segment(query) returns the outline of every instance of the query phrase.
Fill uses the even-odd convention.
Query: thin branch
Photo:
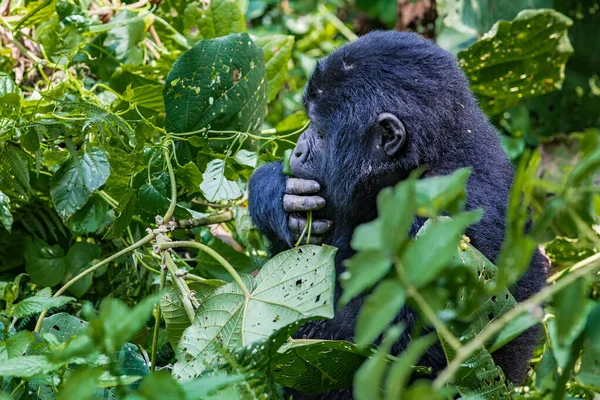
[[[170,154],[168,150],[164,148],[164,153],[167,165],[168,171],[171,187],[171,199],[169,207],[167,211],[163,217],[163,222],[167,223],[171,218],[175,209],[177,201],[177,191],[175,177],[172,165],[170,159]]]
[[[191,218],[186,220],[182,220],[178,221],[175,227],[184,229],[196,227],[221,223],[231,221],[233,220],[233,215],[231,211],[228,211],[223,213],[196,218]]]

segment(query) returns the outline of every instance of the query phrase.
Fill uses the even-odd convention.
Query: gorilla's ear
[[[406,139],[406,130],[402,122],[394,115],[390,113],[383,113],[378,116],[378,132],[380,132],[381,137],[379,139],[380,146],[388,156],[393,156],[398,153],[404,144]]]

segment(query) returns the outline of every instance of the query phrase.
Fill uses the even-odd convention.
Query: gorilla
[[[471,243],[489,259],[495,261],[504,239],[506,207],[514,171],[501,146],[498,133],[480,109],[454,56],[429,41],[410,33],[376,31],[341,47],[319,62],[305,89],[304,103],[311,126],[300,137],[289,161],[293,177],[285,177],[280,161],[263,165],[252,176],[249,186],[249,209],[253,222],[270,241],[273,253],[292,247],[306,225],[306,210],[313,213],[311,242],[337,246],[336,275],[344,271],[342,262],[353,255],[350,243],[354,228],[377,217],[376,198],[379,191],[404,179],[416,168],[426,166],[424,177],[450,174],[461,167],[471,167],[472,173],[467,184],[467,209],[484,209],[484,217],[466,231]],[[365,296],[355,299],[336,313],[332,320],[311,322],[300,328],[295,337],[346,340],[353,341],[355,320]],[[541,329],[535,326],[492,355],[511,381],[519,384],[526,376],[528,364]],[[518,302],[526,299],[543,287],[547,272],[547,259],[538,251],[533,258],[528,269],[511,291]],[[432,368],[434,374],[445,367],[446,359],[439,343],[430,349],[420,363]],[[414,312],[405,307],[398,317],[410,327],[416,319]],[[327,393],[326,398],[351,398],[350,390]],[[394,352],[401,352],[411,338],[407,333],[394,348]],[[415,234],[424,221],[415,220],[411,234]],[[335,291],[336,302],[342,293],[338,284]]]

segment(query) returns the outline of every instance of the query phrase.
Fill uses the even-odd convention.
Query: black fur
[[[507,200],[514,173],[511,165],[500,145],[498,134],[480,109],[454,56],[434,44],[413,34],[394,32],[373,32],[338,49],[319,63],[306,88],[305,103],[312,127],[299,139],[318,156],[313,165],[293,173],[300,178],[317,180],[323,187],[319,195],[326,199],[327,205],[317,217],[331,219],[335,225],[324,241],[339,248],[336,263],[336,273],[344,271],[341,262],[353,254],[349,244],[354,227],[376,217],[376,196],[381,187],[395,183],[416,167],[428,165],[426,176],[444,175],[462,167],[472,167],[472,174],[468,182],[467,209],[483,209],[485,213],[481,221],[466,231],[473,245],[491,260],[496,259],[503,241]],[[250,213],[255,224],[272,241],[274,252],[293,246],[282,201],[285,189],[285,181],[280,162],[260,167],[250,180],[249,195]],[[406,127],[407,136],[406,143],[399,156],[392,159],[381,157],[370,150],[369,134],[379,114],[385,112],[394,113]],[[353,340],[355,319],[363,299],[359,298],[337,311],[334,319],[327,321],[315,321],[301,328],[297,335],[312,338]],[[534,328],[493,355],[511,381],[520,382],[525,377],[532,350],[538,338],[539,329]],[[519,302],[543,288],[548,261],[537,251],[527,272],[512,291]],[[422,361],[436,372],[445,366],[446,360],[438,345],[431,349]],[[349,398],[349,391],[326,394],[326,398]],[[414,319],[413,313],[406,308],[399,317],[410,322]],[[409,340],[406,336],[394,350],[401,351]],[[316,136],[322,134],[327,145],[322,147]],[[336,300],[341,293],[336,287]]]

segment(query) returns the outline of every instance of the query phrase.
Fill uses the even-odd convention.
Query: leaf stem
[[[61,295],[72,285],[80,279],[93,272],[114,260],[140,247],[154,239],[156,235],[155,233],[150,233],[133,244],[101,261],[74,277],[62,286],[52,297],[57,297]],[[42,321],[48,310],[44,310],[40,315],[34,330],[36,332],[40,332]]]
[[[184,308],[189,318],[191,323],[193,323],[195,318],[195,309],[198,305],[197,302],[195,308],[191,300],[193,296],[190,290],[185,281],[178,273],[178,269],[173,260],[171,256],[168,252],[164,252],[163,255],[164,262],[169,271],[172,280],[178,288],[182,296],[182,300]]]
[[[156,308],[155,326],[154,327],[152,344],[151,355],[151,372],[154,372],[156,368],[156,357],[158,342],[159,330],[160,326],[161,312],[160,302],[158,302]],[[166,280],[166,269],[161,266],[160,279],[159,292],[163,292]]]
[[[163,218],[164,223],[167,223],[171,218],[175,209],[177,201],[177,191],[175,177],[172,165],[170,158],[170,153],[165,147],[164,154],[166,161],[170,182],[171,188],[171,199],[168,210],[166,212]]]
[[[455,357],[438,376],[433,383],[434,388],[440,388],[451,382],[455,372],[459,369],[464,361],[481,348],[508,323],[523,313],[527,312],[539,306],[549,299],[556,293],[575,281],[600,267],[600,252],[577,263],[570,268],[572,272],[564,278],[557,281],[554,285],[546,287],[528,299],[520,303],[499,318],[493,321],[476,336],[473,340],[463,347],[457,353]]]
[[[176,242],[164,242],[160,244],[160,249],[165,250],[171,248],[186,247],[190,247],[198,249],[207,253],[223,266],[227,271],[231,275],[242,291],[245,297],[247,298],[251,297],[251,295],[243,281],[241,277],[231,264],[226,260],[219,254],[209,247],[203,244],[198,242],[184,241],[178,241]]]

